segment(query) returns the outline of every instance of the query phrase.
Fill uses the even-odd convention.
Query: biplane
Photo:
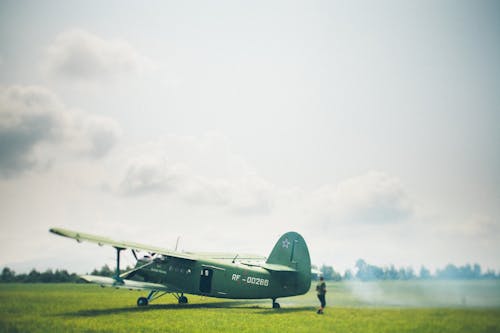
[[[311,282],[311,264],[307,244],[301,235],[295,232],[287,232],[280,237],[268,257],[240,254],[224,254],[181,252],[130,242],[115,241],[109,238],[58,228],[53,228],[49,231],[57,235],[74,239],[79,242],[85,241],[113,247],[116,252],[116,264],[114,277],[91,275],[84,275],[80,277],[87,282],[110,287],[149,291],[148,296],[142,296],[137,299],[137,306],[146,306],[151,302],[167,294],[173,294],[179,304],[189,303],[185,294],[189,294],[232,299],[272,299],[272,308],[281,308],[276,299],[303,294],[309,290]],[[136,261],[135,268],[122,273],[120,267],[121,252],[130,250]]]

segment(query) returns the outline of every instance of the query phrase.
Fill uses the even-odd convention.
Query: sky
[[[55,237],[47,230],[55,226],[173,249],[179,236],[179,250],[241,252],[268,255],[281,234],[293,230],[302,234],[307,241],[313,264],[330,265],[340,272],[352,268],[358,258],[379,266],[443,268],[447,264],[479,263],[485,268],[500,270],[500,4],[495,1],[124,1],[0,1],[0,267],[9,266],[19,272],[60,268],[81,273],[114,261],[114,250]]]

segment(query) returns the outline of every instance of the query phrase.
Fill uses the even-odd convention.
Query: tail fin
[[[308,291],[310,287],[311,273],[311,266],[310,257],[307,245],[305,241],[301,235],[295,232],[288,232],[282,235],[274,247],[266,262],[268,264],[283,265],[291,268],[298,273],[297,287],[304,292]]]

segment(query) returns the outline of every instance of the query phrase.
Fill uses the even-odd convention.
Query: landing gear
[[[150,302],[159,298],[167,294],[166,292],[162,292],[154,290],[149,293],[148,297],[139,297],[137,301],[137,306],[141,307],[143,306],[147,306],[149,303]]]
[[[179,296],[179,293],[175,293],[174,296],[175,297],[177,298],[179,304],[186,304],[188,303],[188,299],[182,292]]]
[[[276,302],[276,299],[272,299],[272,308],[275,309],[280,309],[280,304]]]
[[[139,297],[137,301],[137,306],[142,307],[146,306],[151,302],[167,294],[167,292],[162,292],[154,290],[152,291],[151,291],[147,297]],[[174,297],[177,299],[179,304],[186,304],[188,303],[188,299],[182,292],[181,294],[177,293],[173,293]]]
[[[139,297],[137,301],[137,306],[141,307],[146,306],[147,306],[149,302],[148,299],[149,298],[143,297]]]

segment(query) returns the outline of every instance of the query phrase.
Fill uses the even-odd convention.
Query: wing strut
[[[124,283],[123,279],[120,276],[120,252],[125,248],[115,247],[117,256],[116,264],[116,268],[115,275],[112,277],[119,283]]]
[[[138,258],[136,253],[134,249],[131,249],[131,251],[133,255],[136,260],[137,262],[138,260]]]

